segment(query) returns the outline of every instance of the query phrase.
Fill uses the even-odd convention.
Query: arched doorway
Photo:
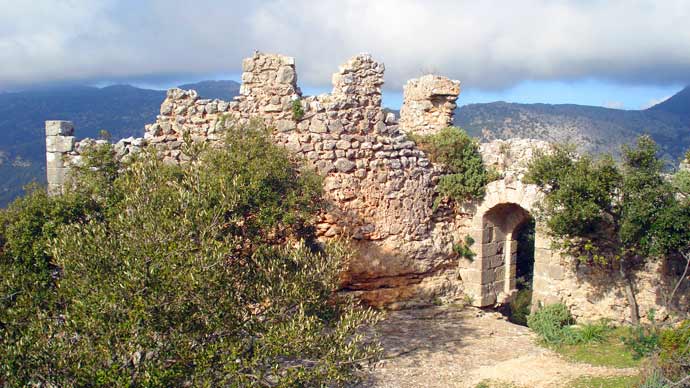
[[[518,264],[520,264],[520,277],[524,272],[533,273],[531,284],[533,292],[531,300],[533,305],[538,301],[546,303],[553,303],[558,282],[562,279],[563,270],[560,264],[560,255],[552,250],[550,239],[542,226],[538,222],[534,228],[533,238],[525,238],[530,235],[533,218],[530,212],[542,197],[536,186],[524,184],[516,180],[510,181],[505,180],[491,182],[487,187],[486,195],[477,206],[469,226],[468,234],[475,242],[471,248],[475,256],[473,260],[460,262],[459,274],[463,281],[464,291],[472,301],[473,305],[479,307],[493,306],[509,302],[518,293]],[[525,260],[533,264],[532,268],[523,267]],[[534,255],[524,254],[522,249]],[[528,259],[518,260],[524,256]]]
[[[480,257],[482,272],[482,291],[487,298],[485,303],[492,299],[492,303],[508,303],[518,291],[518,257],[522,256],[520,262],[521,282],[520,287],[525,287],[525,281],[531,282],[533,276],[534,256],[534,247],[529,245],[529,233],[533,220],[528,211],[515,203],[502,203],[491,208],[483,215],[482,226],[483,230]],[[520,245],[520,239],[525,240]]]

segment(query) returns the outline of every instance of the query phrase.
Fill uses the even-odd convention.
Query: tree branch
[[[682,255],[686,261],[686,263],[683,274],[681,276],[677,282],[671,294],[670,295],[668,303],[667,308],[670,308],[670,306],[673,302],[673,299],[676,293],[683,281],[686,277],[687,276],[690,265],[690,253],[683,253]]]

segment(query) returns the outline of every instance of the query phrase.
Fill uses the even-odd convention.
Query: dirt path
[[[369,379],[364,383],[363,387],[475,387],[481,380],[490,379],[512,383],[522,387],[539,388],[561,388],[569,381],[581,376],[631,375],[637,372],[633,369],[618,369],[592,366],[569,362],[551,351],[535,344],[535,338],[528,328],[507,322],[500,314],[469,308],[436,307],[427,309],[391,312],[378,329],[385,351],[385,359],[378,364]]]

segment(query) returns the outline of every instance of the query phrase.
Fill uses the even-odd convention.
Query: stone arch
[[[523,223],[532,217],[533,209],[542,196],[537,187],[508,178],[488,184],[484,200],[478,204],[471,222],[470,235],[474,241],[472,249],[476,256],[460,272],[463,279],[466,293],[471,296],[474,305],[482,307],[508,302],[517,290],[515,282],[517,250],[517,243],[514,234]],[[552,261],[553,254],[548,238],[538,223],[535,235],[534,290],[533,301],[539,300],[544,291],[535,288],[546,283],[538,281],[539,274],[544,272],[543,267]]]

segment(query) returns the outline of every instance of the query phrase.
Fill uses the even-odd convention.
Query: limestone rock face
[[[511,139],[507,140],[494,140],[480,145],[480,151],[485,165],[490,168],[494,168],[498,172],[505,176],[510,175],[521,179],[524,174],[527,170],[529,161],[539,152],[546,153],[551,149],[551,144],[542,140],[530,139]]]

